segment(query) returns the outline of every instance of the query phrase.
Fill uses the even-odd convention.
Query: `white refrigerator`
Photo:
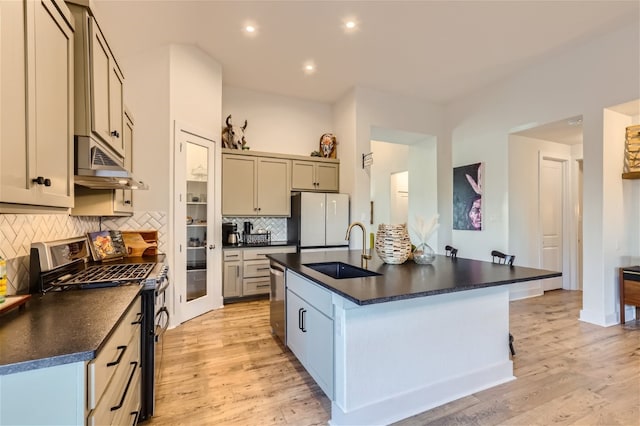
[[[334,247],[348,248],[348,243],[345,239],[346,232],[349,225],[349,194],[327,193],[298,192],[291,195],[291,216],[287,222],[287,233],[289,241],[296,244],[299,249]]]

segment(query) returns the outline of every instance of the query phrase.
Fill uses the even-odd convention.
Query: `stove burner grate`
[[[75,275],[68,280],[61,283],[63,285],[77,285],[97,283],[119,282],[128,281],[139,281],[145,279],[155,265],[155,263],[143,263],[141,264],[118,264],[93,266]]]

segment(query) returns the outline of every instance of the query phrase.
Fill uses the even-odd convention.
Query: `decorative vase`
[[[433,249],[426,243],[422,243],[417,246],[413,252],[413,259],[415,263],[420,264],[431,264],[435,259],[435,253]]]
[[[405,262],[408,258],[411,252],[411,244],[407,229],[405,224],[390,225],[384,224],[380,224],[376,235],[375,244],[375,248],[376,252],[383,262],[390,264],[400,264]]]

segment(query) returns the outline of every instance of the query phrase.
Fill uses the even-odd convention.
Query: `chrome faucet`
[[[354,226],[359,226],[362,231],[362,248],[361,263],[361,267],[367,268],[367,260],[372,258],[371,255],[367,254],[366,247],[366,233],[365,226],[360,222],[352,222],[347,229],[345,238],[348,242],[350,238],[350,232]]]

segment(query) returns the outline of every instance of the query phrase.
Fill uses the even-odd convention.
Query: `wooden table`
[[[620,303],[620,323],[625,324],[625,305],[632,305],[636,307],[640,306],[640,266],[633,266],[629,267],[625,267],[619,268]]]

